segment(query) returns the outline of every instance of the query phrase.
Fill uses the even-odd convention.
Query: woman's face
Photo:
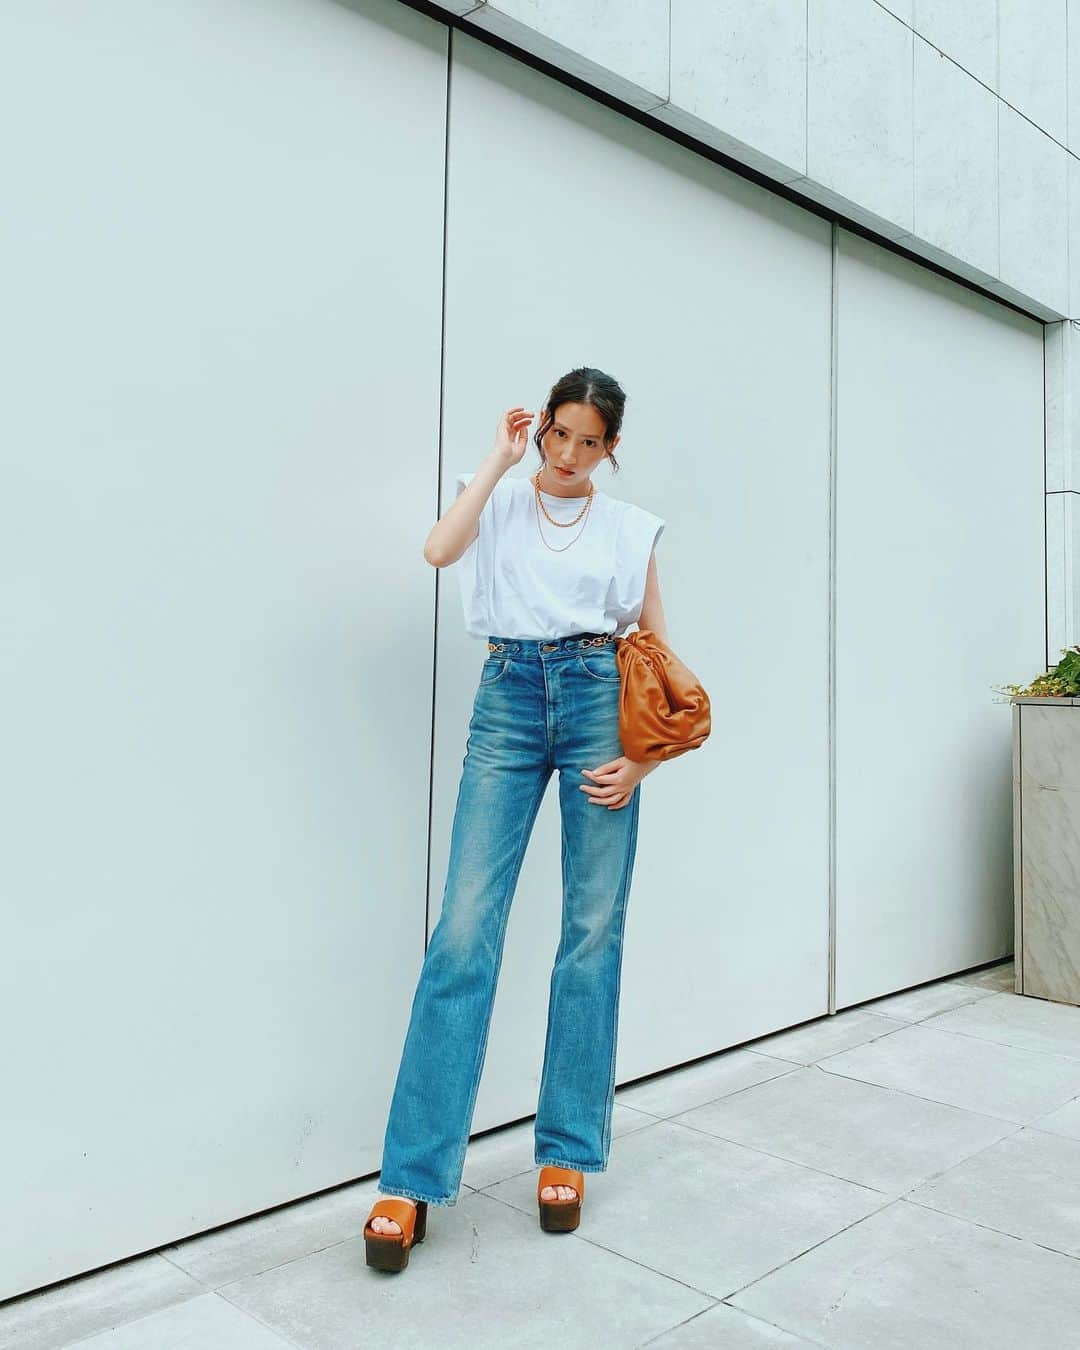
[[[575,496],[588,495],[589,477],[596,466],[618,443],[620,438],[616,435],[610,447],[605,448],[602,438],[605,431],[605,421],[596,408],[589,404],[563,403],[555,409],[552,424],[541,439],[545,460],[540,479],[542,488],[556,495]],[[567,474],[557,470],[564,467],[571,471]]]

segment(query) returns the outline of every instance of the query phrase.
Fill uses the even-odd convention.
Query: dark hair
[[[534,434],[534,441],[543,461],[542,438],[553,424],[555,411],[562,405],[568,403],[588,404],[596,408],[604,420],[606,429],[602,439],[605,446],[609,445],[621,429],[626,399],[625,393],[615,378],[595,368],[579,367],[562,376],[553,386],[546,401],[544,412]],[[620,467],[610,451],[606,457],[616,473]]]

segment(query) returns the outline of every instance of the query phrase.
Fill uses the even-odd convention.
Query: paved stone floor
[[[1011,962],[881,999],[652,1078],[618,1093],[610,1171],[589,1177],[582,1225],[574,1234],[544,1235],[535,1215],[531,1120],[471,1143],[459,1203],[429,1211],[428,1237],[400,1276],[367,1270],[361,1226],[377,1190],[373,1180],[348,1186],[0,1306],[0,1346],[31,1350],[78,1345],[95,1350],[348,1350],[354,1347],[570,1347],[590,1350],[837,1347],[846,1350],[1069,1350],[1080,1345],[1080,1008],[1016,995]]]

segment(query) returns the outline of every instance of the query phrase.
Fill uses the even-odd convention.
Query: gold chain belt
[[[580,645],[589,646],[595,646],[602,645],[614,640],[615,634],[606,634],[598,636],[582,639]],[[500,651],[505,649],[505,644],[501,643],[496,644],[488,642],[487,645],[489,652],[496,651]]]

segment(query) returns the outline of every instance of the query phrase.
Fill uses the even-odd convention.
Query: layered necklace
[[[565,551],[579,538],[587,523],[587,517],[591,507],[595,490],[591,482],[581,511],[571,520],[565,522],[554,519],[548,511],[543,501],[539,484],[540,470],[532,478],[537,514],[536,518],[541,540],[549,550],[558,552]],[[554,548],[544,537],[540,517],[541,511],[551,524],[559,528],[569,528],[583,520],[582,529],[568,544],[560,548]]]

